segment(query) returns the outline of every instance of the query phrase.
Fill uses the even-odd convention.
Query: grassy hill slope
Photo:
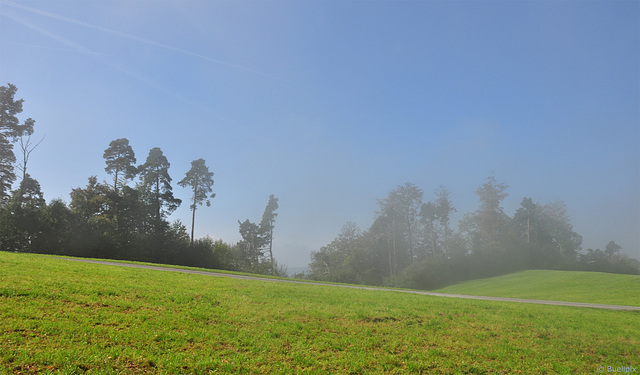
[[[465,282],[437,290],[435,292],[489,296],[521,298],[576,302],[611,304],[634,306],[640,306],[640,275],[627,275],[593,272],[565,271],[537,270],[530,270],[497,277]]]
[[[599,366],[637,366],[640,355],[640,314],[634,311],[621,311],[455,299],[402,293],[226,278],[81,263],[43,256],[0,252],[0,373],[130,374],[289,373],[338,374],[399,373],[473,373],[477,374],[524,373],[548,374],[569,373],[595,373]]]

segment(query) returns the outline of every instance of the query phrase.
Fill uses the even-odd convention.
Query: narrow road
[[[615,310],[631,310],[640,311],[640,306],[630,306],[572,302],[540,300],[516,298],[467,295],[440,293],[422,291],[391,289],[362,286],[334,284],[302,281],[290,279],[276,279],[253,276],[238,275],[215,272],[194,270],[137,264],[124,263],[113,261],[103,261],[73,258],[61,258],[66,260],[71,261],[126,267],[161,271],[203,275],[217,277],[235,278],[237,279],[292,283],[359,289],[377,291],[398,292],[441,297],[496,301],[525,303],[549,305],[578,307],[593,308]]]

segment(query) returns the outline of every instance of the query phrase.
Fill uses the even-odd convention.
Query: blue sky
[[[176,1],[60,0],[34,1],[0,0],[0,84],[14,83],[25,102],[23,115],[36,119],[36,138],[46,137],[30,158],[29,173],[40,182],[47,198],[69,199],[71,188],[85,186],[90,175],[107,180],[102,154],[112,139],[127,137],[141,164],[152,147],[161,147],[170,162],[175,194],[186,201],[190,193],[176,185],[195,159],[204,158],[214,174],[216,198],[197,212],[196,235],[239,241],[237,220],[259,221],[271,193],[280,199],[274,237],[274,253],[278,261],[291,267],[307,265],[310,253],[331,241],[346,221],[354,221],[367,230],[376,212],[376,200],[407,180],[422,188],[428,201],[441,183],[451,191],[458,219],[478,206],[474,192],[490,174],[510,186],[504,208],[511,215],[525,196],[544,204],[559,200],[565,202],[575,230],[584,236],[583,248],[603,248],[612,238],[629,254],[640,259],[640,4],[636,1],[454,1]],[[188,203],[170,217],[190,224]]]

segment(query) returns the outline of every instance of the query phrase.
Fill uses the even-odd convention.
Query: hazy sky
[[[71,189],[85,186],[90,175],[108,180],[102,155],[111,140],[128,137],[141,165],[152,147],[161,147],[170,162],[175,195],[188,202],[189,192],[177,186],[194,159],[203,158],[214,173],[216,199],[196,213],[196,235],[233,242],[240,239],[237,220],[259,221],[271,193],[280,198],[274,236],[274,256],[287,266],[307,266],[310,252],[330,242],[348,220],[367,230],[377,209],[376,200],[406,181],[423,188],[427,202],[441,183],[451,191],[457,219],[479,207],[475,191],[492,172],[496,179],[511,186],[503,207],[512,216],[524,196],[543,204],[560,200],[566,203],[575,230],[584,237],[583,248],[602,248],[613,238],[630,256],[640,257],[640,1],[234,1],[0,0],[0,85],[14,83],[25,102],[22,118],[36,119],[35,139],[46,138],[31,156],[28,172],[41,183],[46,199],[61,198],[68,202]],[[190,224],[189,204],[185,203],[170,217]]]

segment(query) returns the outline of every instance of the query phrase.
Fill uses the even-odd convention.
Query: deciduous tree
[[[435,229],[435,223],[438,218],[437,206],[432,202],[428,202],[422,204],[420,215],[422,221],[425,226],[426,231],[425,240],[425,244],[428,250],[427,255],[429,252],[432,257],[436,257],[437,249],[437,237]]]
[[[479,209],[472,213],[466,215],[460,224],[461,228],[469,234],[472,245],[472,252],[478,252],[495,251],[495,248],[500,246],[501,235],[506,229],[510,218],[505,214],[501,203],[508,195],[507,191],[508,185],[502,183],[498,183],[493,176],[489,176],[486,182],[475,191],[480,203]]]
[[[524,197],[521,203],[521,206],[516,212],[514,216],[514,221],[516,225],[522,228],[523,235],[525,238],[527,243],[531,243],[531,238],[532,226],[536,227],[535,226],[537,217],[537,212],[539,209],[538,205],[533,202],[531,198]]]
[[[604,253],[605,252],[609,258],[612,258],[619,253],[622,248],[615,241],[611,241],[606,245]]]
[[[31,134],[20,136],[19,141],[20,149],[22,153],[22,163],[17,167],[22,173],[22,179],[24,179],[27,173],[27,167],[29,159],[31,154],[44,139],[44,136],[41,140],[34,144],[31,139]]]
[[[0,215],[1,228],[0,233],[0,240],[3,249],[8,250],[30,252],[41,250],[38,245],[38,241],[42,239],[44,226],[44,209],[46,205],[40,185],[37,181],[27,174],[21,182],[17,190],[13,191],[12,196],[8,203],[4,206]]]
[[[418,215],[421,208],[423,192],[420,188],[411,183],[407,182],[390,192],[387,198],[378,201],[380,209],[378,213],[379,216],[385,216],[390,224],[389,227],[394,256],[396,258],[395,262],[400,261],[402,266],[404,266],[412,261],[415,255],[415,234],[418,224]],[[398,248],[400,241],[406,245]]]
[[[114,194],[110,187],[104,184],[99,183],[96,176],[91,176],[86,187],[72,189],[70,207],[71,213],[74,218],[76,236],[73,240],[73,246],[76,250],[76,255],[95,257],[108,257],[114,254],[113,245],[116,230],[116,226],[113,220],[113,202],[109,195]]]
[[[435,201],[436,215],[439,222],[442,227],[443,235],[443,248],[446,255],[449,256],[449,246],[450,232],[449,226],[451,214],[457,211],[450,198],[450,192],[444,185],[440,185],[438,189],[435,190],[436,199]]]
[[[550,245],[558,255],[558,257],[555,263],[573,263],[577,258],[578,253],[581,249],[582,243],[582,237],[574,231],[567,210],[565,203],[561,201],[558,201],[543,205],[539,213],[540,217],[539,221],[543,231],[546,235]]]
[[[341,231],[333,241],[316,252],[311,252],[310,276],[315,279],[339,282],[357,282],[358,274],[364,271],[358,267],[352,267],[355,263],[359,263],[356,254],[357,241],[362,237],[359,227],[354,222],[348,222],[342,227]]]
[[[263,255],[263,246],[264,242],[259,225],[252,222],[247,219],[243,222],[238,221],[239,227],[239,232],[242,238],[242,239],[238,244],[242,258],[243,268],[248,271],[257,271],[260,259]]]

